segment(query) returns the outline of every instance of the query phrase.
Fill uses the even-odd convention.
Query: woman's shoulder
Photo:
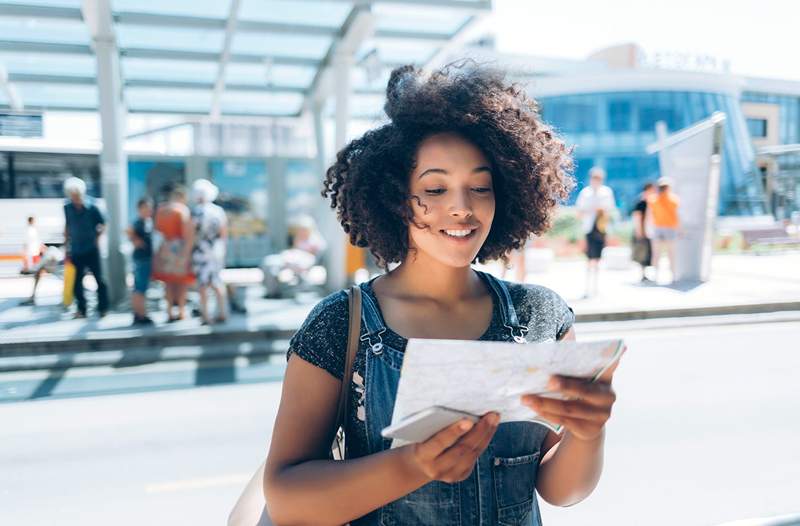
[[[312,309],[306,319],[306,321],[312,320],[318,323],[326,323],[342,321],[342,316],[346,318],[343,321],[347,321],[346,317],[348,312],[349,304],[349,298],[346,290],[340,290],[327,296],[318,302]]]
[[[543,336],[559,339],[567,332],[574,322],[574,313],[562,296],[550,288],[535,284],[524,284],[509,282],[505,282],[509,292],[520,322],[529,328],[532,332],[539,333]],[[555,327],[555,335],[550,333]]]
[[[538,305],[549,303],[565,303],[562,297],[556,292],[548,287],[536,284],[518,283],[505,281],[506,287],[508,288],[512,301],[517,308],[522,307],[529,304]]]
[[[334,293],[324,298],[313,307],[300,328],[291,339],[287,357],[296,354],[306,361],[324,369],[334,376],[341,379],[344,366],[344,353],[347,343],[349,319],[349,302],[347,293],[343,290]]]

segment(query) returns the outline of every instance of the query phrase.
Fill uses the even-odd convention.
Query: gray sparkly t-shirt
[[[325,298],[315,306],[290,342],[287,359],[294,353],[304,360],[325,370],[338,379],[342,379],[345,361],[349,325],[348,314],[349,307],[347,292],[339,291]],[[528,327],[527,339],[531,342],[562,338],[574,324],[574,313],[557,293],[543,286],[505,282],[517,313],[519,323]],[[365,393],[364,381],[366,357],[362,346],[355,357],[352,380],[349,385],[348,412],[349,418],[345,425],[349,457],[355,458],[367,455],[366,426],[364,421]],[[507,329],[503,327],[499,299],[493,295],[493,314],[488,330],[478,339],[490,341],[507,340]],[[388,327],[382,341],[391,347],[403,351],[408,341]],[[362,289],[378,305],[370,280]]]

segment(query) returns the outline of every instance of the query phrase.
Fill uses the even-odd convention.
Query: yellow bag
[[[64,265],[64,271],[63,280],[64,284],[62,300],[63,306],[68,307],[73,302],[74,294],[74,289],[76,274],[76,267],[68,259]]]

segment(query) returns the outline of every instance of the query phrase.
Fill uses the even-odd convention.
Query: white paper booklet
[[[546,386],[551,376],[555,374],[595,380],[618,360],[624,349],[623,340],[609,340],[593,342],[578,342],[574,341],[521,344],[504,342],[410,339],[406,348],[391,425],[398,425],[404,418],[433,406],[440,406],[480,416],[491,411],[499,411],[501,422],[518,421],[530,421],[540,423],[557,432],[560,428],[538,417],[534,411],[520,403],[522,394],[544,394],[552,397]]]

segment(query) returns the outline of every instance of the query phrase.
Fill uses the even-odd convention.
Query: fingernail
[[[499,423],[500,419],[500,416],[496,413],[491,415],[490,420],[491,425],[495,426]]]
[[[560,382],[557,378],[553,377],[552,376],[548,382],[547,387],[547,388],[551,390],[556,390],[560,388]]]
[[[469,430],[473,427],[473,423],[469,421],[463,421],[459,424],[459,428],[463,431],[467,431]]]

